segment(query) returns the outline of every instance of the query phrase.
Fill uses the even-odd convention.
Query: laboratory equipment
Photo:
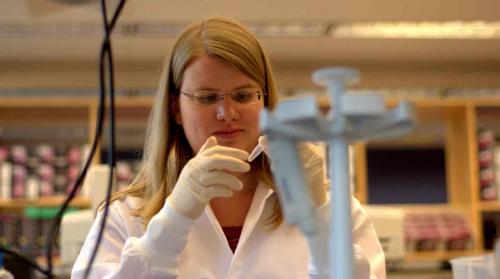
[[[256,158],[263,152],[263,148],[261,144],[260,145],[260,141],[253,150],[249,156],[248,161],[251,162]]]
[[[366,205],[364,208],[372,222],[384,252],[386,263],[397,264],[403,260],[405,251],[404,234],[404,213],[402,209],[396,207],[392,207],[372,205]]]
[[[496,279],[500,278],[500,239],[495,240],[495,245],[493,253],[488,253],[488,254],[469,257],[463,257],[455,258],[450,260],[452,267],[453,279]]]
[[[84,182],[83,188],[87,191],[91,193],[91,208],[86,210],[82,210],[67,214],[65,214],[62,220],[60,232],[61,250],[61,261],[64,266],[72,266],[77,257],[91,227],[94,221],[94,218],[98,207],[105,198],[107,181],[109,174],[109,167],[106,165],[96,165],[91,168]]]
[[[267,137],[278,194],[286,222],[299,227],[308,241],[311,256],[321,274],[318,276],[324,278],[329,273],[330,278],[345,279],[353,279],[353,258],[351,226],[351,195],[349,185],[348,144],[357,141],[398,136],[411,130],[414,122],[414,113],[412,105],[404,101],[391,110],[387,110],[382,96],[369,94],[351,95],[344,94],[346,85],[355,82],[359,75],[356,70],[348,68],[328,68],[319,70],[313,73],[313,80],[320,85],[326,86],[329,92],[331,109],[326,117],[321,114],[314,97],[287,100],[279,103],[273,112],[265,109],[261,112],[260,123],[261,130]],[[299,141],[325,141],[329,148],[329,177],[331,177],[330,198],[330,230],[329,246],[318,242],[318,234],[316,218],[310,195],[307,189],[296,146]]]
[[[495,262],[495,258],[493,254],[489,254],[478,256],[457,258],[450,260],[452,267],[452,273],[454,279],[496,279],[500,278],[496,275]]]

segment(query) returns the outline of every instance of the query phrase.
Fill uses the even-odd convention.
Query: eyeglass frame
[[[260,89],[256,88],[257,102],[247,103],[241,103],[233,99],[236,94],[234,93],[242,89],[238,89],[230,93],[222,94],[218,94],[219,93],[223,91],[211,90],[195,90],[192,92],[212,92],[216,93],[217,97],[218,98],[216,103],[210,105],[202,104],[196,101],[195,98],[198,97],[191,93],[189,93],[179,90],[178,92],[183,95],[184,95],[189,98],[196,104],[205,107],[211,107],[215,106],[225,99],[225,96],[230,96],[232,100],[236,103],[240,105],[249,105],[254,104],[261,100],[261,96],[263,97],[267,95],[267,94],[264,89]]]

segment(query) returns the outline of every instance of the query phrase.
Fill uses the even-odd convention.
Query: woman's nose
[[[228,121],[237,119],[239,116],[239,112],[237,103],[235,103],[229,95],[225,95],[223,100],[218,103],[217,106],[217,119],[220,120],[224,120]]]

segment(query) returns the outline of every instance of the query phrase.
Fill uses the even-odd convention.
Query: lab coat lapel
[[[269,197],[274,191],[264,185],[263,182],[259,182],[250,207],[248,212],[243,226],[241,235],[235,253],[236,256],[239,250],[241,250],[244,245],[260,219],[265,206],[266,202]]]
[[[250,207],[249,211],[246,216],[241,235],[235,253],[236,255],[238,252],[244,244],[255,227],[261,216],[267,199],[271,196],[273,192],[270,188],[265,186],[262,182],[259,182]],[[205,212],[209,221],[217,236],[218,240],[224,248],[224,252],[232,257],[233,257],[233,253],[230,248],[225,235],[220,224],[217,219],[210,205],[208,205]]]
[[[217,241],[221,242],[221,247],[225,247],[223,249],[225,256],[227,256],[232,259],[233,255],[233,254],[221,226],[216,217],[210,205],[208,205],[205,211],[206,214],[209,221],[217,236]]]

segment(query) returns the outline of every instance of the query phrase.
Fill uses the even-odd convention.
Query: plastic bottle
[[[14,276],[8,271],[4,268],[4,256],[3,252],[0,252],[0,279],[14,279]]]

